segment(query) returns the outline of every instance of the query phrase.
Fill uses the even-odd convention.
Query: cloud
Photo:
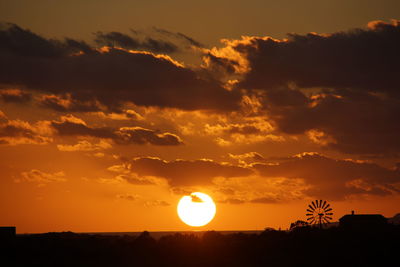
[[[82,120],[71,115],[66,116],[62,116],[60,121],[52,121],[51,125],[57,132],[61,136],[84,136],[105,139],[109,139],[120,145],[137,144],[147,144],[163,146],[174,146],[184,144],[180,137],[174,134],[166,132],[162,133],[154,130],[147,129],[140,127],[121,127],[117,129],[109,127],[90,127]]]
[[[340,94],[334,93],[327,93],[315,94],[304,104],[283,107],[279,106],[269,106],[270,117],[274,120],[278,128],[282,131],[289,134],[299,134],[306,133],[315,143],[347,153],[357,154],[396,155],[400,146],[400,141],[397,137],[400,133],[400,129],[395,119],[400,116],[400,98],[389,97],[363,92],[356,92],[348,90],[341,90]]]
[[[144,120],[143,116],[134,110],[129,109],[125,109],[127,110],[124,110],[120,113],[108,113],[100,112],[92,113],[103,119],[120,120]]]
[[[32,170],[26,172],[22,172],[21,174],[22,178],[16,180],[16,182],[20,182],[24,181],[29,182],[36,183],[40,186],[43,186],[49,183],[56,182],[64,182],[68,180],[65,178],[65,174],[63,171],[52,173],[47,173],[36,169],[32,169]]]
[[[131,172],[129,168],[129,165],[125,164],[120,164],[122,165],[114,165],[107,168],[108,171],[119,174],[113,179],[116,181],[127,182],[131,184],[138,185],[152,185],[157,184],[157,182],[155,178],[151,177],[141,177],[136,174]]]
[[[18,103],[24,103],[28,102],[32,99],[32,95],[30,93],[21,91],[22,90],[16,89],[3,89],[1,90],[0,91],[0,99],[7,103],[13,103],[11,102]]]
[[[368,24],[368,28],[325,34],[310,33],[306,35],[290,34],[287,39],[277,40],[270,37],[245,37],[241,40],[224,40],[225,47],[212,49],[207,51],[219,60],[209,57],[210,64],[221,66],[221,59],[241,77],[235,87],[245,90],[260,99],[269,121],[280,132],[293,135],[307,134],[310,139],[323,146],[346,153],[394,156],[399,155],[400,143],[400,129],[397,122],[400,115],[400,95],[398,91],[400,84],[398,77],[400,56],[397,48],[400,43],[400,25],[397,20],[390,23],[376,21]],[[235,63],[229,63],[228,59]]]
[[[119,144],[149,144],[163,146],[174,146],[184,144],[180,137],[174,134],[168,133],[157,133],[156,131],[147,129],[140,127],[121,127],[116,133],[118,137],[114,140]]]
[[[228,154],[229,158],[236,160],[239,164],[243,165],[247,165],[248,163],[259,162],[263,162],[267,160],[259,153],[257,152],[247,152],[249,153],[239,154],[232,154],[230,153]]]
[[[179,186],[208,185],[212,185],[213,178],[218,177],[241,177],[250,175],[253,173],[251,170],[237,166],[219,163],[211,160],[195,160],[191,161],[187,160],[182,160],[166,161],[159,158],[145,157],[141,157],[129,161],[129,171],[140,176],[154,176],[167,179],[170,185],[174,187]]]
[[[155,180],[155,179],[140,177],[134,174],[129,173],[127,174],[121,174],[115,177],[115,179],[120,181],[124,181],[130,184],[137,185],[153,185],[157,184]]]
[[[303,179],[306,184],[311,186],[303,192],[308,195],[314,197],[322,197],[330,199],[342,199],[354,195],[388,195],[400,193],[400,173],[398,169],[388,169],[374,163],[364,162],[359,162],[351,160],[337,160],[315,153],[303,153],[285,161],[278,163],[271,164],[265,163],[256,163],[251,166],[258,171],[260,175],[270,179],[270,177],[284,177],[290,179]]]
[[[40,145],[44,145],[52,142],[51,131],[46,121],[40,121],[33,125],[28,122],[20,120],[9,120],[1,111],[0,115],[0,119],[2,117],[3,121],[0,121],[0,144],[13,145],[33,144]],[[4,116],[1,116],[2,113]]]
[[[63,136],[87,136],[100,138],[107,139],[112,139],[116,137],[112,128],[106,127],[91,127],[87,126],[85,122],[78,118],[71,115],[62,116],[60,121],[52,121],[51,126],[57,131],[58,135]]]
[[[0,109],[0,119],[3,120],[7,120],[7,116],[3,113],[5,112],[2,112]]]
[[[101,110],[102,108],[99,102],[94,99],[83,100],[74,98],[70,94],[62,95],[57,95],[51,94],[53,95],[42,95],[38,100],[39,105],[43,107],[49,108],[61,112],[92,112]]]
[[[142,106],[154,106],[164,108],[176,108],[188,110],[236,110],[242,97],[240,92],[233,90],[229,91],[224,88],[222,83],[184,66],[165,55],[158,55],[145,51],[129,51],[125,49],[112,47],[96,49],[90,47],[85,43],[69,39],[61,41],[47,39],[13,24],[9,24],[0,28],[0,83],[27,91],[39,91],[51,95],[42,99],[41,104],[59,110],[69,110],[92,111],[100,106],[112,112],[120,112],[125,104],[130,103]]]
[[[400,193],[400,168],[386,168],[370,162],[342,159],[338,160],[327,157],[317,153],[304,153],[290,157],[282,158],[278,161],[271,162],[266,158],[255,163],[245,163],[237,165],[216,162],[211,160],[178,160],[168,161],[153,157],[139,157],[131,160],[125,159],[122,164],[109,167],[108,170],[118,174],[116,179],[134,184],[163,184],[160,178],[165,179],[174,193],[187,195],[196,190],[207,188],[213,191],[217,201],[221,203],[232,204],[242,204],[246,203],[261,204],[271,204],[288,202],[313,197],[335,200],[340,200],[352,198],[365,198],[371,196],[388,196]],[[257,154],[249,153],[238,158],[245,160]]]
[[[356,29],[345,32],[338,32],[330,34],[322,34],[310,33],[306,35],[289,34],[287,39],[279,40],[268,37],[245,37],[241,40],[225,41],[226,46],[225,50],[232,50],[242,55],[249,64],[249,69],[241,83],[241,87],[265,90],[287,86],[291,81],[301,87],[311,87],[358,88],[362,90],[374,90],[387,91],[396,90],[399,83],[395,69],[399,68],[397,63],[400,58],[397,49],[397,45],[400,41],[400,26],[398,21],[387,23],[380,21],[370,22],[367,29]]]
[[[172,205],[166,201],[162,200],[147,200],[142,202],[145,207],[166,207]],[[139,201],[142,197],[136,194],[124,193],[126,194],[117,194],[116,197],[118,199],[126,200],[135,202]]]
[[[105,33],[101,32],[96,32],[95,35],[96,36],[95,41],[98,45],[104,46],[115,47],[113,46],[134,50],[142,50],[149,51],[157,53],[171,53],[178,52],[179,48],[173,43],[163,40],[159,40],[149,37],[142,41],[126,34],[121,33],[113,31],[114,32],[109,32]]]
[[[221,177],[214,180],[215,186],[214,194],[219,202],[229,204],[241,204],[250,203],[263,204],[284,203],[301,200],[308,197],[308,190],[311,186],[302,179],[298,178],[288,178],[283,176],[273,177],[269,177],[267,179],[259,174],[256,169],[253,168],[254,174],[247,177],[235,178],[229,178],[229,179]],[[246,167],[251,169],[251,166]]]
[[[158,27],[153,27],[154,30],[159,33],[167,36],[175,38],[180,39],[186,42],[192,46],[201,48],[205,46],[204,45],[198,41],[182,33],[178,32],[172,32],[165,29],[157,28]]]
[[[214,141],[220,146],[245,145],[266,141],[279,142],[284,141],[283,136],[273,134],[273,127],[263,118],[256,118],[251,120],[244,118],[245,123],[218,123],[213,125],[206,123],[204,126],[204,133],[210,135],[217,136]]]
[[[143,204],[147,207],[155,207],[159,206],[163,207],[170,206],[171,204],[165,201],[161,200],[149,200],[151,201],[147,201]]]
[[[138,200],[141,197],[135,194],[131,194],[125,193],[127,194],[117,194],[116,197],[117,199],[121,199],[125,200],[134,201]]]
[[[63,145],[61,144],[57,145],[58,150],[66,152],[83,151],[97,151],[111,148],[112,146],[110,143],[104,140],[100,140],[100,142],[96,144],[93,144],[88,141],[84,140],[80,140],[77,144],[73,145]]]
[[[86,43],[68,38],[62,41],[44,38],[28,30],[21,28],[15,24],[9,23],[4,24],[0,24],[0,55],[4,61],[4,59],[11,60],[13,56],[17,56],[29,58],[43,58],[41,59],[60,57],[73,53],[84,52],[84,53],[95,52]],[[12,65],[8,66],[12,68]]]

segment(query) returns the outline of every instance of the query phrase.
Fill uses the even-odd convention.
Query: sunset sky
[[[235,0],[151,0],[145,1],[123,0],[0,0],[0,226],[16,226],[19,233],[59,231],[91,232],[191,230],[177,217],[176,206],[182,195],[197,191],[207,193],[215,200],[217,208],[215,219],[201,230],[261,230],[267,227],[286,229],[292,221],[305,220],[306,207],[314,199],[325,199],[333,206],[334,221],[353,210],[357,213],[379,213],[390,218],[400,211],[400,20],[400,1],[338,0],[305,1]]]

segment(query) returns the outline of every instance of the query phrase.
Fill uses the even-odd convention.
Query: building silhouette
[[[384,228],[388,223],[388,219],[383,216],[379,214],[355,214],[353,210],[352,213],[353,214],[349,214],[345,215],[339,219],[339,226],[343,228],[355,230],[379,229]]]

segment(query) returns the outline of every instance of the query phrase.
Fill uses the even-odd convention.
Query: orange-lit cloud
[[[263,177],[285,177],[291,179],[303,179],[305,183],[312,186],[304,192],[308,195],[316,197],[328,197],[331,199],[341,199],[353,195],[388,195],[400,193],[400,174],[399,169],[388,169],[373,163],[352,161],[353,160],[337,160],[320,155],[316,153],[304,153],[277,164],[257,163],[252,165]]]
[[[156,131],[147,129],[140,127],[120,127],[119,129],[115,129],[108,127],[88,127],[85,122],[71,115],[61,117],[61,121],[55,121],[51,122],[51,126],[55,129],[60,136],[82,136],[93,137],[112,140],[118,144],[141,144],[164,145],[179,145],[183,144],[182,140],[178,136],[171,133],[160,133]]]
[[[112,147],[112,145],[108,142],[104,140],[100,140],[100,142],[96,144],[90,143],[91,142],[84,140],[80,140],[77,144],[71,145],[64,145],[60,144],[56,147],[61,151],[71,152],[78,151],[95,151],[107,149]]]
[[[43,121],[40,121],[33,125],[28,122],[20,120],[8,120],[6,116],[1,111],[0,115],[0,119],[3,118],[3,121],[0,121],[0,144],[16,145],[25,144],[34,144],[43,145],[47,144],[52,141],[51,135],[51,131],[48,126],[47,122]]]
[[[129,171],[140,176],[153,176],[166,178],[171,186],[180,186],[203,185],[211,185],[214,177],[234,177],[247,176],[253,173],[251,170],[237,166],[219,163],[211,160],[193,160],[195,161],[182,160],[166,161],[159,158],[149,157],[144,157],[140,158],[136,158],[130,161],[129,162]]]
[[[23,172],[21,174],[21,178],[16,179],[15,181],[18,182],[25,182],[23,181],[29,182],[36,183],[40,186],[43,186],[49,183],[56,182],[64,182],[68,180],[65,177],[65,173],[62,171],[54,173],[48,173],[38,170],[34,169],[29,171]]]
[[[31,94],[27,92],[23,92],[22,90],[18,89],[3,89],[1,90],[0,91],[0,99],[7,103],[13,102],[18,103],[23,103],[28,102],[32,99],[32,95]]]

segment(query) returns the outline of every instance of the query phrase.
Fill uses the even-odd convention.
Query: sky
[[[182,196],[198,191],[208,194],[215,200],[217,211],[215,219],[199,230],[261,230],[267,227],[286,229],[295,220],[306,220],[306,207],[312,200],[324,199],[333,207],[333,221],[353,210],[357,213],[378,213],[390,218],[399,212],[400,190],[400,95],[399,91],[400,3],[396,1],[296,1],[238,0],[204,1],[62,0],[0,0],[0,226],[17,226],[17,233],[60,231],[91,232],[192,230],[177,217],[176,206]]]

